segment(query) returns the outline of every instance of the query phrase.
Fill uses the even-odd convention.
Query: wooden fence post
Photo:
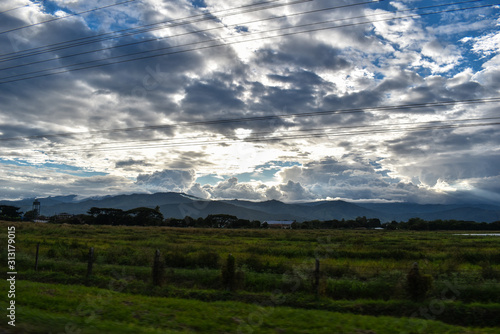
[[[314,280],[314,286],[316,294],[316,296],[319,296],[320,277],[320,263],[319,259],[316,258],[315,261]]]
[[[160,260],[160,250],[156,249],[154,260],[152,272],[153,284],[155,286],[159,286],[162,284],[163,276],[163,267]]]
[[[87,273],[86,278],[89,278],[91,276],[92,272],[93,261],[94,253],[94,248],[90,246],[88,258],[88,262]]]
[[[36,272],[38,269],[38,263],[39,253],[39,249],[40,243],[37,243],[36,250],[35,265],[34,269],[35,269]]]

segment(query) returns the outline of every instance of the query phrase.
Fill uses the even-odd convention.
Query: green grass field
[[[266,230],[186,229],[179,228],[87,226],[0,222],[2,245],[7,245],[7,226],[16,226],[16,327],[8,326],[6,316],[0,326],[13,333],[175,333],[179,332],[220,333],[500,333],[500,260],[499,237],[457,235],[453,232],[429,232],[358,230]],[[416,261],[421,274],[430,280],[427,289],[414,299],[406,276]],[[226,265],[229,254],[235,257],[236,267],[231,287],[223,278],[222,270]],[[160,251],[161,272],[159,285],[153,285],[152,268],[156,249]],[[89,247],[94,247],[92,275],[86,278]],[[7,273],[7,246],[0,253],[1,272]],[[6,314],[8,283],[3,279],[1,299]],[[38,270],[34,270],[36,246],[40,242]],[[315,271],[315,259],[319,260],[319,273]]]

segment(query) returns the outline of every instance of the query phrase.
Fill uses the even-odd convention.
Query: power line
[[[389,128],[369,129],[357,131],[349,131],[334,133],[326,133],[322,132],[316,133],[288,135],[284,135],[277,137],[251,137],[242,139],[198,140],[187,142],[177,142],[161,144],[124,146],[108,147],[104,148],[94,147],[90,148],[62,150],[58,148],[57,151],[43,151],[47,154],[55,155],[54,154],[78,152],[85,152],[135,150],[154,149],[171,147],[194,146],[225,145],[233,144],[236,142],[244,143],[269,142],[275,142],[287,140],[339,137],[362,135],[371,135],[384,133],[405,132],[424,132],[434,130],[453,129],[473,127],[494,126],[500,125],[500,122],[490,122],[486,123],[468,124],[429,126],[419,126],[397,129]]]
[[[203,33],[215,30],[225,29],[262,22],[266,21],[275,20],[297,16],[338,9],[369,4],[375,1],[368,1],[359,3],[331,7],[290,14],[279,16],[275,16],[268,18],[238,23],[236,24],[210,28],[186,32],[165,37],[155,38],[129,43],[103,48],[56,57],[8,67],[0,68],[1,71],[17,68],[53,61],[69,58],[77,56],[120,48],[124,47],[152,42],[156,42],[159,40],[175,38],[187,35]],[[0,60],[0,62],[10,61],[11,59],[6,60]],[[158,29],[165,29],[166,27],[157,28]],[[234,15],[238,15],[241,13],[236,13]],[[377,0],[381,2],[385,0]],[[156,50],[146,51],[151,52]],[[170,28],[173,26],[170,26],[166,28]],[[73,47],[71,45],[67,48]],[[182,23],[183,25],[188,23]],[[117,36],[112,38],[118,38]],[[42,53],[49,52],[47,51]]]
[[[4,138],[0,138],[0,142],[5,141],[10,141],[53,138],[60,137],[69,137],[81,135],[88,135],[149,130],[156,130],[202,126],[222,124],[247,122],[264,121],[279,119],[309,117],[326,116],[340,114],[363,113],[369,111],[375,112],[390,111],[401,111],[425,108],[436,108],[456,105],[461,104],[469,105],[474,104],[500,103],[500,97],[493,97],[489,98],[460,100],[450,100],[446,101],[399,105],[372,107],[326,110],[313,112],[273,115],[234,118],[218,119],[205,121],[185,122],[181,122],[174,124],[156,125],[137,127],[96,130],[81,132],[72,132],[26,136]]]
[[[125,1],[92,9],[81,12],[71,14],[40,22],[15,28],[10,29],[5,31],[0,31],[0,35],[7,33],[16,31],[31,27],[37,26],[40,25],[45,24],[67,18],[84,14],[97,11],[99,10],[108,8],[124,4],[136,1],[138,0],[128,0],[126,1]]]
[[[17,7],[2,11],[1,13],[0,11],[0,15],[8,12],[17,10],[23,8],[31,6],[29,4],[27,5]]]
[[[171,24],[186,18],[177,19],[126,29],[117,32],[122,32],[133,31],[133,32],[121,35],[98,39],[80,43],[64,45],[65,42],[53,44],[48,46],[64,44],[55,48],[24,55],[15,55],[18,53],[13,53],[14,56],[8,57],[4,57],[12,54],[0,55],[0,62],[13,60],[32,56],[59,50],[90,44],[107,40],[119,38],[156,30],[174,27],[214,19],[213,14],[218,13],[213,11],[207,19],[207,14],[196,15],[188,17],[190,18],[202,16],[206,17],[195,21],[182,21],[174,25],[163,27],[164,26],[135,31],[132,30],[143,27],[152,26],[169,23]],[[468,0],[460,2],[422,7],[404,10],[398,10],[397,12],[404,12],[425,9],[435,8],[481,1],[483,0]],[[367,2],[331,7],[320,10],[309,11],[304,13],[311,13],[326,10],[336,9],[384,1],[386,0],[375,0]],[[253,9],[249,12],[284,6],[288,6],[305,2],[314,1],[314,0],[300,0],[294,2],[262,8]],[[156,38],[148,40],[122,45],[126,46],[154,41],[164,38]],[[396,12],[390,12],[388,13],[371,15],[348,18],[347,19],[364,18],[374,16],[391,14]],[[88,37],[77,39],[74,41],[117,33],[111,32],[92,37]],[[116,48],[121,46],[106,48],[88,52],[82,53],[83,54],[105,50]],[[240,12],[226,15],[225,17],[247,13],[248,12]],[[248,7],[249,5],[225,10],[220,12]],[[207,29],[190,33],[197,33],[207,31],[212,29]],[[253,22],[239,23],[239,25],[248,24]],[[294,16],[298,14],[288,14],[288,17]],[[174,35],[166,38],[177,37]],[[280,0],[269,1],[271,2],[280,1]],[[342,19],[334,21],[341,21],[346,19]],[[272,19],[281,17],[269,18]],[[34,50],[39,48],[29,49]],[[53,58],[58,59],[63,57]],[[259,20],[254,22],[261,22]]]
[[[154,26],[178,23],[175,26],[183,24],[194,23],[214,19],[214,14],[222,13],[234,10],[241,9],[270,4],[281,1],[283,0],[272,0],[270,1],[265,1],[248,5],[240,6],[222,10],[206,13],[193,15],[181,18],[173,19],[134,27],[130,28],[113,31],[92,36],[89,36],[57,43],[51,44],[44,46],[28,49],[22,51],[0,55],[0,60],[4,61],[5,57],[10,56],[7,60],[28,57],[62,49],[76,47],[122,37],[129,36],[159,29],[170,28],[170,26],[153,28]],[[253,10],[260,10],[269,9],[301,3],[310,2],[316,0],[296,0],[296,1],[273,5],[263,8],[258,8]],[[182,23],[184,22],[181,20],[191,19],[193,18],[200,18],[196,20]],[[37,51],[33,53],[22,55],[24,53],[29,51]],[[141,30],[137,30],[138,28],[153,27]],[[123,35],[111,36],[118,33],[123,33]],[[232,15],[236,15],[247,12],[245,12],[230,14]],[[100,38],[97,37],[109,36],[110,37]]]
[[[168,147],[226,144],[237,142],[255,142],[280,141],[288,139],[303,139],[325,137],[349,136],[363,134],[374,134],[400,132],[411,132],[426,131],[438,129],[451,129],[471,127],[500,125],[500,121],[494,122],[455,124],[444,124],[451,122],[460,122],[500,120],[500,117],[492,117],[490,118],[460,119],[444,121],[436,121],[405,123],[397,123],[366,126],[349,126],[309,129],[287,130],[285,135],[281,134],[276,131],[259,132],[244,138],[235,138],[216,140],[206,140],[214,136],[199,137],[201,136],[192,137],[165,139],[156,139],[119,142],[91,143],[82,145],[64,146],[65,147],[82,147],[66,150],[58,150],[58,152],[93,151],[106,151]],[[128,145],[130,143],[141,143],[146,141],[148,144],[141,145]],[[117,144],[124,144],[128,146],[123,145],[106,147],[106,145],[114,145]],[[163,143],[153,144],[149,144],[154,141]],[[187,140],[196,140],[194,141],[185,141]],[[360,131],[352,131],[358,129]]]
[[[349,27],[359,25],[379,22],[383,22],[414,17],[418,17],[445,13],[497,6],[499,3],[485,5],[454,9],[448,9],[439,11],[401,16],[383,19],[352,23],[330,27],[318,28],[269,36],[265,36],[256,38],[230,42],[224,42],[212,45],[196,47],[194,48],[158,54],[111,62],[103,64],[92,65],[79,68],[69,69],[56,72],[41,74],[24,78],[17,78],[25,75],[47,72],[68,67],[66,66],[38,71],[31,72],[13,76],[1,78],[4,79],[16,78],[18,79],[14,79],[0,82],[2,84],[50,76],[65,73],[118,64],[134,61],[148,59],[170,55],[209,49],[224,46],[268,39],[279,37],[290,36],[299,34]],[[69,65],[67,66],[76,66],[99,62],[106,60],[120,58],[140,54],[196,44],[218,41],[218,39],[213,39],[204,41],[175,46],[125,55],[112,57],[108,58]],[[250,33],[246,35],[257,34],[262,34],[282,30],[330,23],[337,20],[330,20],[328,21],[318,22],[283,28],[276,29],[265,32]]]
[[[198,136],[194,137],[173,138],[169,139],[162,138],[145,140],[122,141],[101,143],[93,143],[78,145],[69,145],[65,144],[63,149],[59,146],[52,146],[52,150],[42,152],[53,155],[61,153],[84,152],[135,150],[154,149],[172,147],[218,145],[227,145],[237,143],[276,142],[287,140],[310,139],[316,138],[347,137],[351,136],[385,134],[401,132],[422,132],[436,130],[454,129],[476,127],[495,126],[500,125],[500,117],[489,117],[487,118],[475,118],[435,121],[385,124],[344,126],[321,128],[311,128],[291,130],[270,131],[251,133],[248,137],[240,138],[235,134],[233,138],[213,139],[215,135],[202,137]],[[50,136],[35,136],[38,138],[47,138]],[[72,133],[75,135],[80,135],[83,133]],[[143,144],[131,144],[133,143],[145,143]],[[63,134],[67,136],[71,134]],[[17,138],[9,138],[12,140]],[[75,148],[65,149],[69,147]],[[20,150],[17,150],[18,155]]]

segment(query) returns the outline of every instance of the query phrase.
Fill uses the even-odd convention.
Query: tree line
[[[64,216],[56,215],[49,218],[50,223],[84,224],[95,225],[140,226],[194,227],[199,228],[269,228],[273,226],[261,221],[242,219],[232,215],[222,214],[213,214],[206,217],[193,218],[187,215],[184,219],[172,218],[164,218],[158,206],[154,208],[141,207],[129,210],[124,210],[112,208],[103,208],[93,207],[85,214]],[[437,220],[427,221],[417,217],[406,221],[381,223],[378,218],[368,218],[363,216],[354,219],[328,220],[324,221],[316,220],[301,222],[293,222],[289,227],[293,229],[367,229],[380,228],[390,230],[418,230],[423,231],[446,230],[473,230],[496,231],[500,230],[500,221],[490,223],[458,220]],[[23,214],[17,206],[0,205],[0,219],[10,221],[31,221],[35,218],[31,210]]]

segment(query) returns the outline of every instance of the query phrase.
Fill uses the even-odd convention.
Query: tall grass
[[[495,237],[467,238],[448,232],[382,231],[364,230],[241,230],[147,227],[130,227],[63,225],[0,222],[0,228],[6,229],[7,224],[16,226],[16,257],[20,279],[36,282],[69,285],[87,285],[105,288],[121,285],[121,291],[134,294],[156,296],[175,296],[207,300],[265,300],[273,292],[280,291],[286,295],[287,304],[295,306],[295,297],[303,294],[309,298],[325,298],[330,301],[345,301],[366,300],[408,302],[410,296],[405,289],[407,274],[414,262],[418,262],[420,272],[432,278],[433,284],[423,297],[423,303],[439,300],[446,285],[451,282],[460,293],[455,296],[453,301],[467,303],[494,303],[500,300],[499,267],[500,253],[495,247]],[[229,253],[235,258],[234,273],[243,276],[235,290],[223,282],[223,269]],[[164,285],[153,288],[152,269],[155,249],[160,250],[165,268]],[[92,278],[85,280],[86,264],[89,247],[94,247],[95,259]],[[321,277],[318,297],[312,279],[315,257],[321,261]],[[38,272],[33,271],[36,243],[40,244]],[[7,256],[4,248],[0,253],[0,261],[5,263]]]

